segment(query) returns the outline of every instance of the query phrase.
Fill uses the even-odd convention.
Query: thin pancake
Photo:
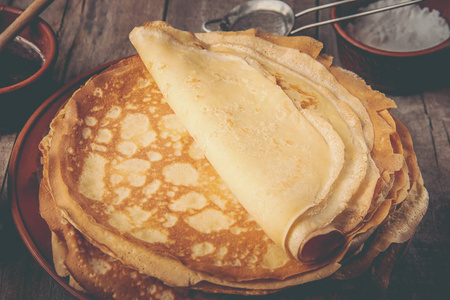
[[[379,175],[373,160],[368,156],[373,144],[373,128],[368,115],[360,101],[347,93],[323,67],[314,62],[296,49],[288,49],[277,48],[266,41],[243,35],[238,38],[221,33],[196,35],[202,40],[215,45],[213,50],[224,49],[236,54],[255,59],[265,71],[276,78],[276,82],[292,100],[300,112],[316,114],[330,123],[342,139],[345,146],[344,158],[345,162],[338,179],[333,185],[332,192],[318,205],[313,207],[295,221],[290,230],[286,242],[292,254],[298,253],[299,258],[304,261],[319,260],[327,257],[340,246],[344,244],[340,238],[346,229],[338,226],[330,226],[327,230],[322,229],[346,207],[351,207],[354,211],[350,216],[347,212],[344,217],[346,222],[353,216],[363,216],[366,210],[362,207],[356,211],[354,202],[358,202],[365,207],[369,207]],[[317,73],[322,73],[322,82],[329,81],[324,87],[319,84],[319,76],[315,75],[312,80],[308,78],[309,73],[300,71],[305,69],[313,70]],[[238,51],[229,48],[229,44],[240,47]],[[329,243],[329,239],[335,239],[335,246]],[[352,107],[359,113],[353,113]],[[364,127],[364,139],[361,131]],[[362,168],[365,163],[368,168]],[[252,51],[247,48],[256,49]]]
[[[358,118],[346,103],[354,105],[365,120],[369,119],[362,104],[347,92],[322,65],[306,55],[294,50],[277,46],[259,39],[243,36],[241,40],[250,39],[249,44],[245,41],[238,44],[203,44],[192,35],[178,31],[162,23],[154,22],[134,30],[129,36],[174,110],[200,146],[214,167],[243,205],[262,227],[266,234],[281,247],[287,247],[293,256],[307,261],[322,260],[322,256],[304,257],[301,249],[309,234],[331,222],[346,206],[349,200],[358,188],[367,171],[370,170],[366,186],[373,188],[378,176],[376,168],[371,160],[366,142],[371,145],[370,134],[366,134],[368,141],[364,139]],[[301,104],[297,107],[297,113],[291,109],[296,98],[300,103],[304,95],[293,94],[303,90],[293,87],[301,86],[312,98],[318,109],[302,109]],[[344,164],[334,167],[333,173],[328,169],[331,161],[340,160],[341,151],[330,151],[338,145],[334,140],[345,144]],[[280,120],[289,120],[292,115],[305,117],[318,132],[311,132],[307,123],[298,122],[281,125]],[[291,108],[290,113],[279,119],[277,110],[280,103]],[[319,146],[323,140],[330,141],[322,150],[304,147]],[[246,97],[236,99],[232,96],[237,90]],[[217,73],[226,80],[210,80]],[[232,80],[240,68],[240,80]],[[276,104],[264,104],[267,98],[274,100]],[[190,57],[176,62],[171,57]],[[329,184],[323,190],[315,188],[325,183]],[[271,109],[263,113],[258,105]],[[237,147],[230,146],[235,143],[249,146]],[[236,112],[234,105],[245,108]],[[289,143],[283,144],[278,141],[287,139]],[[248,44],[261,51],[256,53]],[[312,211],[309,216],[304,214],[308,209]],[[284,91],[280,94],[279,86],[284,87]],[[261,83],[264,87],[251,88]],[[195,85],[185,79],[195,80]],[[263,128],[275,128],[268,131]]]
[[[173,285],[188,285],[204,279],[220,284],[232,284],[223,279],[242,281],[269,278],[277,279],[263,283],[269,288],[276,288],[310,280],[315,277],[297,275],[319,268],[325,264],[304,265],[291,259],[268,239],[246,212],[225,188],[217,175],[201,154],[194,151],[193,140],[181,129],[175,138],[168,133],[179,128],[173,116],[159,94],[153,92],[152,83],[148,81],[130,95],[135,103],[120,104],[127,97],[119,97],[116,91],[102,90],[102,97],[108,101],[104,108],[101,101],[91,101],[93,90],[99,95],[99,86],[111,86],[126,79],[134,81],[129,85],[137,88],[144,78],[148,78],[138,58],[132,58],[126,63],[122,63],[94,78],[71,99],[52,124],[52,130],[41,145],[44,155],[44,176],[49,179],[51,190],[57,204],[76,228],[102,246],[104,250],[147,274],[158,277]],[[149,159],[148,152],[164,154],[157,162],[152,162],[152,171],[141,186],[135,186],[136,171],[127,175],[121,168],[130,158],[117,152],[123,142],[120,138],[124,122],[110,117],[112,107],[122,107],[121,117],[124,121],[137,110],[133,108],[127,113],[126,105],[139,107],[140,112],[156,109],[150,128],[166,128],[159,131],[161,148],[143,148],[139,167],[148,165],[143,158]],[[95,177],[94,186],[100,183],[109,186],[103,190],[102,201],[91,199],[82,194],[88,190],[83,183],[90,176]],[[176,164],[189,167],[199,175],[194,183],[205,182],[197,187],[193,184],[184,185],[178,182],[192,182],[192,177],[183,177],[183,173],[175,173],[176,177],[169,177],[166,172]],[[100,133],[111,127],[113,147],[99,146]],[[103,158],[115,157],[91,176],[88,170],[98,170],[89,165],[97,166],[92,158],[97,155]],[[340,265],[332,263],[322,277],[330,274]],[[75,130],[86,137],[80,141],[71,133]],[[131,190],[127,197],[119,198],[124,188]],[[167,242],[159,237],[158,232],[167,233]],[[161,121],[171,119],[169,129]],[[172,147],[172,139],[183,147]],[[154,188],[155,180],[162,181],[158,188]],[[144,193],[151,188],[157,191],[148,195]],[[214,272],[214,278],[200,271]],[[124,178],[118,184],[115,180],[118,175]],[[174,257],[183,262],[184,266],[169,257]],[[261,284],[255,282],[249,285],[256,287]],[[152,234],[139,235],[144,230]],[[234,285],[246,287],[246,282]],[[290,280],[278,281],[291,276]]]
[[[64,272],[57,272],[62,277],[71,276],[71,284],[78,290],[87,290],[90,294],[103,299],[158,299],[166,297],[168,299],[194,299],[188,296],[188,290],[176,289],[166,286],[156,279],[143,275],[132,269],[125,267],[121,262],[102,252],[96,248],[90,243],[74,228],[62,217],[61,213],[57,208],[46,185],[45,181],[41,181],[40,194],[40,212],[52,231],[52,241],[57,241],[52,248],[54,254],[59,253],[59,249],[62,247],[66,250],[57,258],[53,260],[57,269],[64,269]]]

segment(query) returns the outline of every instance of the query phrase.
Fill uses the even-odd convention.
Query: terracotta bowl
[[[366,82],[376,89],[391,94],[409,94],[450,85],[450,38],[435,47],[419,51],[403,52],[396,52],[381,50],[365,45],[349,36],[345,30],[348,21],[333,24],[337,34],[337,41],[339,57],[343,67],[354,72],[366,80]],[[355,13],[359,7],[364,7],[375,1],[371,0],[366,1],[362,0],[345,6],[336,7],[331,10],[331,17],[334,18]],[[441,15],[450,23],[450,6],[447,1],[437,0],[426,0],[419,5],[439,10]]]
[[[23,115],[21,111],[35,109],[43,99],[38,99],[48,87],[43,84],[54,64],[57,54],[57,48],[56,37],[51,27],[42,19],[38,18],[25,28],[19,35],[21,37],[36,45],[41,52],[45,60],[41,68],[31,76],[13,85],[0,88],[0,120],[3,124],[4,118],[11,118],[16,119],[18,114]],[[0,5],[0,32],[6,29],[24,10],[13,7]]]

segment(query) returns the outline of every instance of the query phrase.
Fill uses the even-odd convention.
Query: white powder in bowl
[[[355,39],[364,44],[381,50],[403,52],[424,50],[440,44],[450,37],[450,29],[445,19],[439,15],[437,10],[430,11],[427,7],[422,9],[419,5],[415,4],[359,18],[348,24],[346,28],[347,33]],[[371,4],[364,8],[359,11],[365,11],[383,7],[407,1],[408,0],[381,0]]]

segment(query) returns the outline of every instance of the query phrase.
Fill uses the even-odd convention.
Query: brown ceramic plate
[[[18,231],[26,246],[39,264],[60,284],[72,294],[81,299],[90,299],[85,295],[72,288],[67,279],[58,276],[53,265],[51,242],[51,233],[46,223],[39,214],[39,202],[38,195],[42,169],[40,162],[41,153],[38,148],[39,143],[49,130],[49,125],[61,106],[71,97],[73,93],[91,77],[99,73],[118,61],[113,61],[91,70],[75,79],[59,90],[43,103],[33,114],[24,126],[18,137],[13,149],[8,174],[8,191],[11,202],[12,215]]]

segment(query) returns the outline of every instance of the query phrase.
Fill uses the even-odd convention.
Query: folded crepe
[[[347,91],[325,67],[311,57],[294,49],[283,48],[266,41],[245,36],[229,41],[221,36],[205,35],[205,44],[191,33],[179,31],[160,23],[152,23],[146,26],[137,28],[130,34],[130,38],[169,104],[214,168],[243,206],[275,243],[300,260],[311,261],[323,259],[324,254],[314,251],[324,239],[319,236],[314,240],[311,235],[323,228],[337,217],[354,197],[363,197],[367,207],[374,193],[375,185],[379,175],[370,153],[373,143],[373,128],[368,115],[362,103]],[[329,232],[322,232],[321,236],[333,234],[338,241],[343,233],[333,229]],[[312,247],[304,247],[309,242]]]
[[[369,267],[374,258],[392,243],[403,243],[409,239],[426,210],[428,197],[423,185],[408,132],[388,111],[396,106],[392,100],[373,90],[353,74],[331,65],[331,57],[319,55],[321,44],[307,37],[279,37],[258,32],[193,34],[176,30],[163,22],[154,22],[135,29],[129,36],[142,58],[134,57],[123,60],[90,80],[76,92],[53,120],[49,133],[41,142],[44,188],[42,201],[52,202],[61,216],[93,247],[117,261],[119,265],[172,286],[235,294],[264,294],[330,276],[341,279],[357,276]],[[80,274],[76,280],[91,293],[93,289]],[[63,248],[64,243],[55,243],[55,250]],[[62,275],[67,274],[60,262]],[[55,261],[63,261],[61,254]]]

